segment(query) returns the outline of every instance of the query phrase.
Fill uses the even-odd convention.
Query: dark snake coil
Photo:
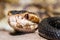
[[[41,21],[42,22],[38,24],[38,27],[39,35],[44,37],[48,39],[56,40],[60,40],[60,17],[52,17],[44,19]]]

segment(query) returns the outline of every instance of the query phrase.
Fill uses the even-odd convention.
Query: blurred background
[[[51,17],[53,17],[53,16],[60,16],[60,0],[0,0],[0,30],[3,29],[6,27],[10,26],[8,25],[7,18],[8,16],[7,15],[9,11],[11,11],[11,10],[19,10],[20,11],[20,10],[25,10],[25,9],[29,11],[32,11],[33,10],[33,12],[37,12],[38,13],[39,12],[39,13],[43,13],[43,15],[45,15],[44,13],[45,13],[46,10],[48,14]],[[39,36],[38,35],[37,33],[26,34],[27,35],[15,36],[15,37],[11,36],[10,35],[6,34],[6,32],[0,32],[0,38],[1,40],[8,40],[9,39],[9,40],[25,40],[26,39],[26,40],[47,40]],[[31,9],[30,8],[28,10],[27,5],[31,5],[34,6],[34,7],[31,7]],[[36,7],[36,9],[34,8],[35,7],[34,5],[36,5],[37,6],[38,5],[38,7]],[[9,30],[8,28],[7,30]],[[45,16],[43,17],[44,18]],[[3,34],[3,33],[5,33]],[[37,9],[38,8],[38,9]],[[34,9],[34,10],[33,9]],[[40,10],[41,9],[41,10]],[[40,14],[39,14],[40,15]],[[9,37],[9,38],[8,37]]]
[[[0,19],[4,17],[4,14],[8,15],[7,14],[7,12],[11,10],[20,10],[25,9],[23,8],[27,5],[31,5],[29,4],[34,5],[35,4],[41,6],[40,8],[43,8],[47,10],[49,15],[52,14],[57,15],[59,15],[60,11],[60,0],[0,0],[0,13],[1,11],[0,15],[3,15],[1,16],[0,17]],[[2,11],[3,11],[3,12],[2,13]],[[56,14],[57,13],[59,14]],[[51,15],[51,16],[52,16],[53,15]]]

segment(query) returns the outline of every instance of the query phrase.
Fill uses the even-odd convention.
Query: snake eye
[[[29,14],[26,14],[24,17],[27,19],[29,19]]]

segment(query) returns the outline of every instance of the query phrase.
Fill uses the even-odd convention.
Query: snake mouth
[[[50,25],[51,26],[55,28],[60,29],[60,19],[54,19],[52,18],[47,20],[50,20],[48,22]]]

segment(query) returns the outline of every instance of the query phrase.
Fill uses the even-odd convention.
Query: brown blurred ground
[[[43,38],[38,35],[38,33],[34,32],[36,33],[32,33],[20,35],[16,35],[14,36],[9,34],[8,32],[0,31],[0,40],[47,40]]]

